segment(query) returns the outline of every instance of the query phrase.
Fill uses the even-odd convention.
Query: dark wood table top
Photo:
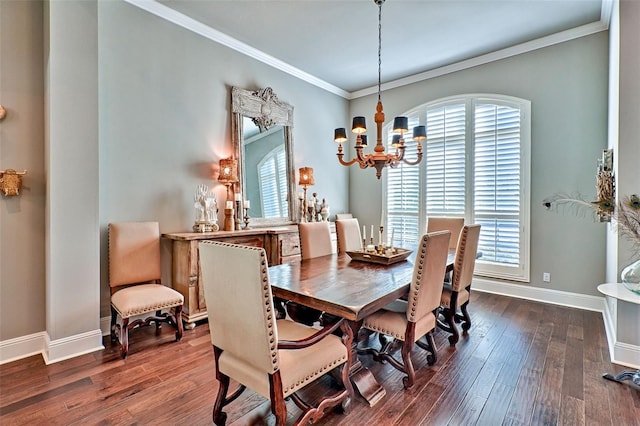
[[[390,265],[383,265],[353,260],[346,254],[338,255],[336,254],[269,267],[269,274],[273,295],[353,321],[358,321],[407,293],[413,274],[415,252],[407,260]],[[452,264],[454,258],[450,255],[447,264]]]

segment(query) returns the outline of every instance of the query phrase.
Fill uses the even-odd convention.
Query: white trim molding
[[[52,341],[46,332],[40,332],[4,341],[0,341],[0,365],[35,355],[41,354],[46,365],[100,350],[104,349],[102,342],[102,330],[94,330],[92,331]]]
[[[640,346],[637,346],[622,342],[617,341],[616,323],[617,311],[617,303],[614,299],[613,304],[605,303],[603,314],[605,328],[609,350],[611,361],[614,363],[636,369],[640,369]]]
[[[472,290],[529,300],[575,308],[592,311],[600,312],[604,311],[605,302],[604,297],[586,295],[550,289],[539,288],[521,284],[514,284],[490,280],[474,277],[473,281]]]

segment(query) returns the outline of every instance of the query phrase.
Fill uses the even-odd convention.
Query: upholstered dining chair
[[[154,322],[156,326],[156,334],[160,333],[161,323],[168,323],[176,329],[175,338],[179,342],[183,334],[182,311],[184,299],[179,292],[161,284],[160,232],[158,222],[122,222],[108,224],[109,281],[111,294],[111,341],[115,342],[119,333],[122,347],[121,352],[122,359],[126,357],[128,352],[128,335],[130,330],[136,327],[147,326]],[[150,313],[155,313],[143,320],[139,317]],[[122,320],[122,325],[117,324],[118,315]]]
[[[301,256],[303,260],[332,254],[333,250],[329,222],[306,222],[298,224],[301,252]]]
[[[366,317],[363,323],[365,329],[380,333],[381,349],[371,347],[359,349],[357,353],[372,355],[379,361],[386,361],[395,368],[405,373],[403,384],[407,390],[414,385],[415,373],[411,357],[411,352],[415,344],[428,351],[427,362],[432,366],[437,360],[437,352],[432,332],[436,326],[436,318],[439,307],[443,285],[443,278],[446,268],[450,231],[442,231],[424,234],[416,251],[414,270],[407,301],[399,299],[382,309]],[[400,341],[402,362],[393,356]],[[392,340],[386,340],[383,335],[391,336]],[[426,343],[420,340],[424,335]]]
[[[464,225],[464,218],[444,217],[429,217],[427,221],[427,233],[447,230],[451,232],[451,238],[449,244],[449,249],[454,250],[456,249],[460,233]]]
[[[312,423],[320,418],[326,409],[340,405],[345,412],[349,413],[353,390],[348,375],[351,363],[351,345],[353,334],[346,321],[342,319],[319,330],[285,319],[277,320],[274,313],[265,249],[211,241],[199,243],[199,252],[203,285],[215,362],[216,377],[219,382],[219,388],[213,411],[213,420],[216,425],[225,425],[226,414],[222,409],[233,401],[248,387],[271,401],[271,412],[276,416],[276,425],[284,425],[287,418],[287,409],[285,399],[290,397],[303,412],[295,422],[296,425]],[[341,384],[339,389],[324,397],[315,408],[301,399],[297,392],[320,377],[335,369],[340,371],[332,376]],[[231,378],[240,385],[232,394],[228,395]],[[341,338],[334,333],[341,330]]]
[[[362,249],[362,240],[359,223],[357,218],[350,218],[348,219],[344,219],[336,220],[335,224],[336,228],[338,253],[343,253],[347,251],[352,251]]]
[[[441,313],[443,320],[438,322],[439,327],[451,334],[448,339],[451,345],[455,345],[459,339],[459,332],[455,324],[456,320],[462,321],[461,327],[465,333],[471,328],[471,319],[468,312],[468,305],[470,296],[471,286],[477,253],[481,225],[465,225],[461,232],[457,247],[452,276],[451,283],[445,283],[441,299]],[[458,308],[462,313],[461,315],[457,313]]]

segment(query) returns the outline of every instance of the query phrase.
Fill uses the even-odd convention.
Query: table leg
[[[636,385],[640,386],[640,370],[632,371],[634,370],[626,370],[614,376],[608,373],[603,374],[603,378],[620,383],[626,380],[630,380]]]
[[[350,325],[353,331],[354,337],[351,348],[352,362],[349,375],[354,386],[362,396],[369,404],[372,407],[385,397],[386,392],[370,371],[359,360],[357,352],[358,339],[358,335],[362,322],[350,321]]]

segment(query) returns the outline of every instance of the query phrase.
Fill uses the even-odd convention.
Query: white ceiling
[[[387,0],[382,7],[382,79],[383,83],[426,72],[518,46],[535,44],[534,40],[545,40],[547,44],[602,30],[608,27],[609,0]],[[378,8],[372,0],[161,0],[159,6],[179,16],[214,29],[249,49],[251,56],[266,57],[266,62],[274,60],[285,68],[292,67],[321,81],[350,93],[371,89],[377,85],[378,71]],[[136,5],[141,0],[126,0]]]

